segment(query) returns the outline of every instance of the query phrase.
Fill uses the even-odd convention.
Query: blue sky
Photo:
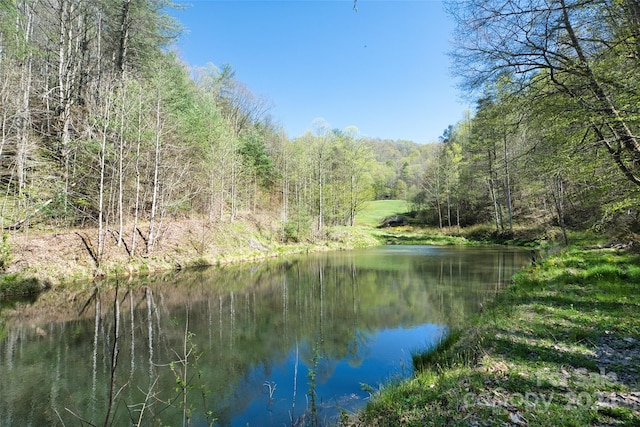
[[[353,11],[353,0],[192,0],[175,2],[187,8],[171,12],[185,27],[185,31],[175,47],[183,60],[193,66],[230,64],[236,70],[236,77],[243,82],[257,95],[268,98],[273,106],[271,114],[292,139],[313,128],[314,119],[322,118],[333,128],[357,127],[361,134],[373,137],[410,140],[421,143],[436,141],[446,127],[459,121],[468,107],[461,99],[452,76],[447,55],[453,24],[444,11],[441,1],[413,0],[358,0],[358,12]]]

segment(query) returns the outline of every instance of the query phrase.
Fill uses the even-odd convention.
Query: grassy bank
[[[324,250],[341,250],[380,244],[407,244],[466,245],[492,242],[494,229],[489,226],[443,229],[410,226],[389,228],[377,228],[388,216],[405,215],[410,206],[407,202],[399,200],[382,200],[367,203],[363,210],[358,213],[355,227],[329,227],[320,235],[306,236],[298,242],[282,242],[282,227],[280,221],[268,216],[245,215],[232,222],[211,222],[200,219],[185,219],[169,221],[163,224],[152,253],[146,252],[144,234],[148,224],[139,224],[139,232],[133,233],[131,224],[123,228],[122,242],[118,244],[116,231],[110,230],[105,236],[104,250],[100,259],[96,259],[97,247],[97,229],[35,229],[4,234],[0,247],[0,298],[4,296],[30,294],[43,289],[78,283],[83,284],[98,276],[127,276],[203,266],[215,266],[281,256],[288,254]],[[134,236],[137,243],[134,252]]]
[[[377,200],[367,202],[362,209],[356,216],[356,225],[364,226],[373,228],[378,226],[387,218],[392,216],[404,214],[410,210],[410,204],[403,200]]]
[[[589,425],[640,425],[640,257],[623,251],[574,249],[560,253],[518,274],[510,287],[465,330],[454,333],[435,354],[415,354],[416,374],[409,380],[385,387],[359,416],[357,424],[374,426],[477,425],[580,426]]]

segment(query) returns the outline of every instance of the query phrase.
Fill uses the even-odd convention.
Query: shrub
[[[9,241],[9,237],[7,233],[3,233],[2,240],[0,243],[0,272],[5,273],[8,267],[11,262],[12,258],[11,249]]]

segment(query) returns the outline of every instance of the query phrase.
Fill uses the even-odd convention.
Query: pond
[[[321,425],[334,422],[341,413],[352,413],[365,405],[369,396],[386,383],[412,375],[411,354],[434,346],[450,329],[463,327],[467,319],[509,282],[512,275],[529,262],[527,251],[495,247],[473,248],[419,246],[385,246],[354,251],[310,254],[241,266],[183,272],[179,274],[146,278],[67,293],[62,301],[47,293],[23,305],[19,314],[0,320],[0,426],[27,425],[163,425],[276,426]]]

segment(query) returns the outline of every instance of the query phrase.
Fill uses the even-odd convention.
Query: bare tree
[[[640,144],[637,131],[638,124],[636,119],[640,98],[634,85],[624,81],[635,81],[640,58],[638,44],[638,2],[633,0],[614,2],[603,0],[523,0],[489,1],[453,0],[448,2],[448,7],[457,22],[456,46],[453,56],[466,85],[477,88],[498,78],[505,73],[520,77],[522,84],[545,89],[539,92],[539,96],[546,96],[551,88],[572,98],[583,113],[586,126],[592,128],[593,139],[608,150],[614,162],[629,181],[640,186]]]

